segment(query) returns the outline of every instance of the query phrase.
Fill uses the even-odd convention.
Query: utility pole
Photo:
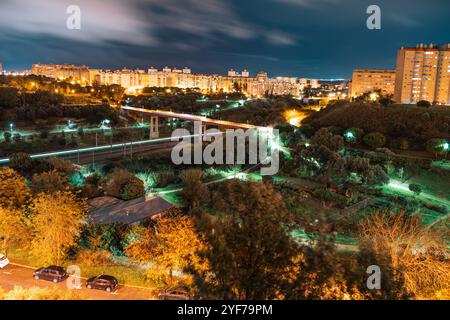
[[[95,136],[95,142],[96,140],[95,146],[98,147],[98,135],[96,131]],[[92,157],[93,155],[93,166],[95,166],[95,151],[97,150],[93,150]]]

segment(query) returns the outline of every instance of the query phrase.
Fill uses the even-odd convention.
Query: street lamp
[[[110,121],[109,119],[105,119],[101,121],[101,125],[100,128],[103,129],[110,129]]]
[[[356,140],[356,136],[354,132],[352,131],[346,131],[344,134],[344,136],[346,140],[346,141],[351,142],[355,141]]]
[[[13,133],[14,124],[12,123],[9,124],[9,125],[11,133]]]

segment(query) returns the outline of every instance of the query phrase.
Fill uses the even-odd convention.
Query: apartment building
[[[87,66],[77,66],[70,64],[32,64],[31,74],[38,75],[61,80],[65,80],[70,79],[75,82],[82,84],[87,84],[91,83],[91,74]]]
[[[349,87],[349,96],[354,98],[362,95],[365,93],[380,90],[383,94],[390,95],[394,95],[395,82],[396,74],[395,70],[373,70],[359,69],[353,71],[351,84],[350,82]]]
[[[411,104],[421,100],[425,100],[439,104],[450,104],[450,84],[449,80],[450,72],[450,44],[442,45],[426,44],[419,44],[414,48],[403,47],[399,49],[397,57],[396,77],[396,81],[394,93],[394,100],[399,103]]]

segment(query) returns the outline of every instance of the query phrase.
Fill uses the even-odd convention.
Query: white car
[[[5,255],[1,254],[0,255],[0,269],[4,268],[5,267],[10,263],[8,259]]]

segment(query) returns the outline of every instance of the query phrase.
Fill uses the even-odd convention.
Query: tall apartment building
[[[66,64],[33,64],[32,67],[31,74],[39,75],[57,79],[62,80],[71,79],[76,82],[84,84],[87,84],[91,82],[89,68],[86,66],[78,66]]]
[[[395,82],[396,73],[395,70],[365,70],[359,69],[353,71],[352,80],[349,89],[349,97],[356,97],[360,96],[365,93],[374,91],[379,90],[384,94],[389,95],[394,94]]]
[[[429,45],[419,44],[414,48],[407,48],[403,47],[399,49],[397,57],[396,80],[394,100],[399,103],[415,103],[421,100],[425,100],[441,104],[450,104],[450,84],[449,80],[450,72],[450,44],[442,45]]]

